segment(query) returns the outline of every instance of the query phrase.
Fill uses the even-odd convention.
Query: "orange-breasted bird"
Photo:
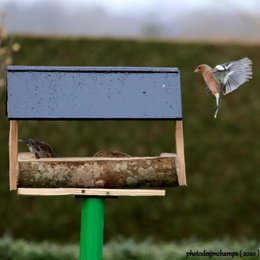
[[[208,64],[202,64],[197,67],[194,72],[201,72],[205,82],[207,84],[206,93],[210,93],[215,96],[216,100],[216,108],[214,116],[216,118],[219,110],[220,102],[220,97],[221,91],[225,95],[235,90],[241,85],[247,81],[252,78],[252,61],[246,57],[239,60],[233,61],[218,65],[213,69]]]

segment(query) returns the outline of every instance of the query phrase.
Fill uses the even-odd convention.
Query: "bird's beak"
[[[193,71],[195,72],[199,72],[198,68],[197,68]]]
[[[18,142],[25,143],[27,144],[29,142],[26,140],[19,139]]]

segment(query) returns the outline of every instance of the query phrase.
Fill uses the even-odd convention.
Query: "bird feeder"
[[[85,256],[96,252],[97,257],[88,259],[100,259],[100,245],[102,248],[102,229],[104,205],[104,196],[165,196],[165,190],[161,188],[186,185],[183,133],[180,81],[180,74],[177,68],[110,67],[52,67],[8,66],[7,114],[10,121],[9,149],[10,159],[10,190],[17,190],[19,195],[38,195],[42,196],[61,195],[78,195],[88,199],[83,199],[81,242],[81,260]],[[136,120],[142,119],[163,120],[173,120],[175,127],[176,153],[163,152],[157,156],[110,158],[112,157],[94,157],[44,158],[38,159],[31,153],[18,153],[18,120],[90,120],[94,119],[106,120],[110,119],[117,120],[127,119]],[[90,215],[94,212],[98,212],[100,223],[95,225],[98,217]],[[83,230],[86,224],[91,226],[91,231],[87,233]],[[90,243],[96,243],[96,250],[89,249],[94,247]],[[96,231],[98,240],[92,239]]]

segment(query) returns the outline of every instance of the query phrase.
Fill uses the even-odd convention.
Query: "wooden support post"
[[[183,128],[183,124],[182,120],[178,120],[176,121],[175,122],[175,131],[176,147],[176,151],[179,170],[178,173],[178,177],[179,185],[187,185],[186,180],[185,160],[184,149],[184,145]]]
[[[9,172],[10,184],[10,190],[16,190],[17,188],[17,184],[18,164],[17,162],[18,158],[18,121],[16,120],[11,120],[10,123],[9,142],[9,167],[10,174]]]
[[[103,235],[104,223],[104,204],[105,198],[83,198],[82,201],[82,212],[81,223],[80,246],[80,260],[102,260]]]

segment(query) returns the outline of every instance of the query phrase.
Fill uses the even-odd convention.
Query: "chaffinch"
[[[214,116],[216,118],[219,110],[220,102],[220,97],[221,91],[225,95],[235,90],[241,85],[247,81],[252,78],[252,61],[246,57],[239,60],[235,61],[228,62],[217,66],[213,69],[208,65],[204,64],[198,65],[194,72],[201,72],[205,82],[207,83],[206,93],[210,93],[215,96],[216,100],[216,108]]]

